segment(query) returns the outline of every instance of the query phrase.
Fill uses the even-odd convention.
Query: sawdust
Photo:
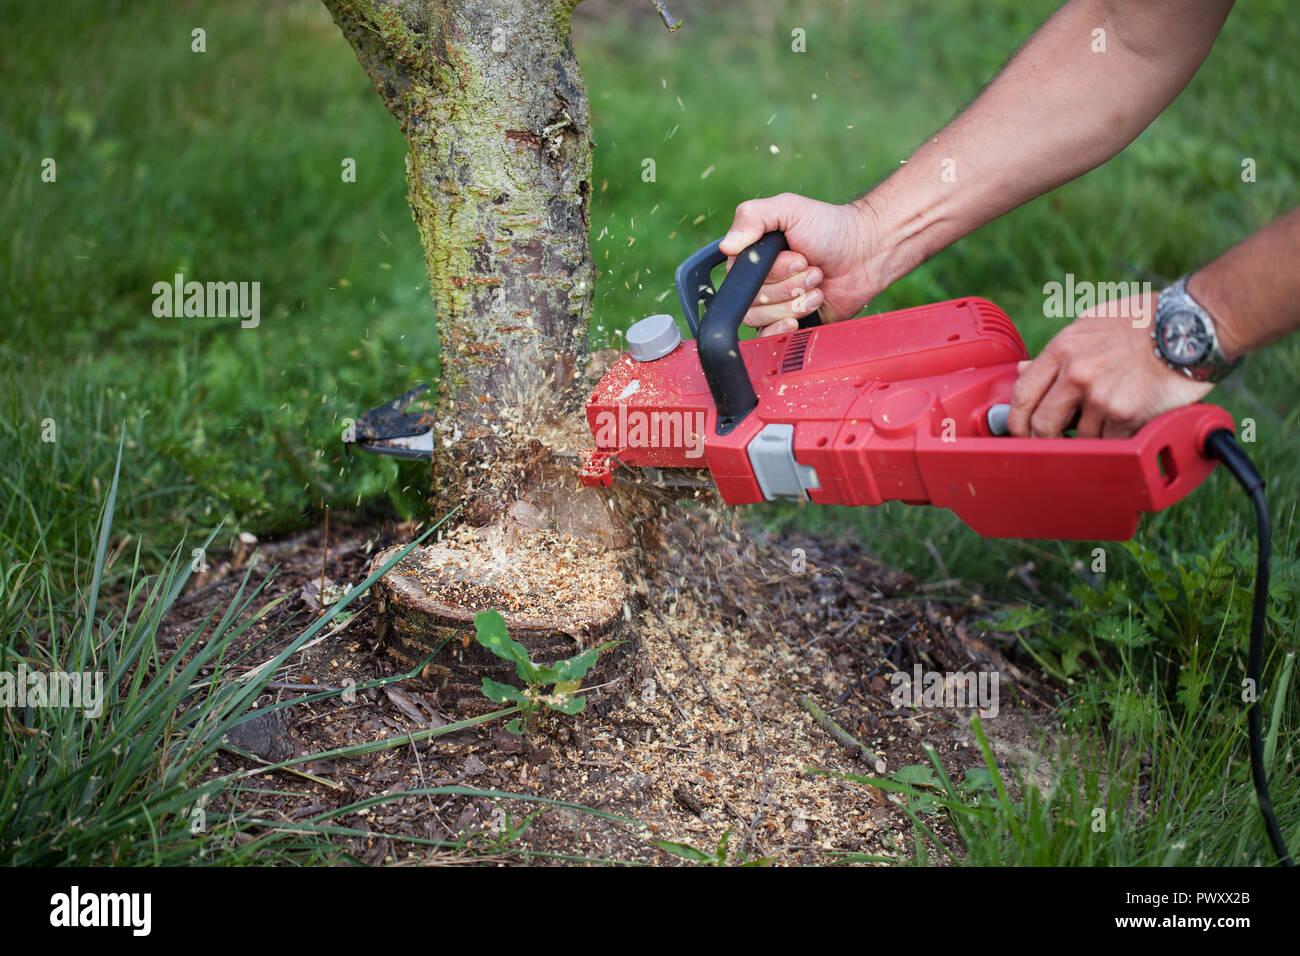
[[[900,647],[893,633],[916,634],[918,646],[927,643],[924,628],[952,629],[952,618],[916,619],[895,610],[885,596],[910,581],[859,554],[851,582],[843,570],[807,557],[816,545],[801,548],[757,534],[711,494],[697,492],[686,500],[633,483],[608,492],[634,531],[634,548],[623,558],[636,646],[633,692],[594,719],[585,717],[572,727],[553,723],[538,746],[547,756],[521,765],[509,785],[526,788],[536,772],[543,776],[536,792],[633,817],[646,825],[648,837],[637,841],[596,819],[565,813],[564,841],[556,841],[544,829],[528,841],[532,849],[571,853],[570,836],[599,847],[617,846],[623,857],[647,859],[649,839],[685,843],[710,853],[729,832],[732,862],[749,857],[788,862],[824,862],[845,854],[890,855],[906,851],[905,819],[893,799],[874,786],[842,779],[844,774],[887,774],[906,764],[925,764],[924,742],[943,750],[959,780],[965,768],[979,764],[960,714],[894,711],[881,681],[864,685],[856,656],[845,652],[846,645]],[[854,730],[863,747],[845,748],[812,718],[801,702],[809,696]]]
[[[458,526],[436,545],[412,552],[396,570],[411,573],[443,604],[458,607],[469,613],[492,609],[502,612],[509,622],[520,617],[604,620],[621,607],[622,590],[617,556],[581,537],[545,529],[530,529],[511,522],[478,528]]]

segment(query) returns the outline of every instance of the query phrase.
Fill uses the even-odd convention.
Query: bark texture
[[[467,498],[469,520],[482,524],[507,505],[538,451],[527,439],[573,415],[581,396],[577,383],[586,351],[593,276],[588,234],[592,142],[586,91],[570,41],[570,16],[577,0],[323,0],[407,138],[408,197],[424,250],[441,345],[441,376],[437,405],[439,437],[433,468],[435,495],[443,506]]]

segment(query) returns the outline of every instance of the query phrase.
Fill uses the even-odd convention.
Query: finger
[[[737,206],[732,226],[720,244],[720,251],[729,256],[735,256],[771,230],[788,230],[797,217],[797,208],[800,201],[807,203],[791,193],[780,196],[746,201]]]
[[[758,328],[764,328],[784,319],[797,319],[814,311],[820,306],[824,298],[821,291],[815,289],[803,294],[798,295],[784,302],[752,306],[745,317],[744,324]]]
[[[823,277],[821,270],[814,267],[779,282],[766,284],[760,290],[754,301],[759,305],[782,303],[806,294],[819,285]]]
[[[800,253],[789,250],[785,250],[778,254],[769,273],[767,281],[775,282],[804,271],[809,267],[806,258]],[[726,260],[726,271],[730,272],[736,258],[733,254]]]
[[[1008,428],[1011,434],[1020,437],[1028,437],[1030,433],[1030,419],[1037,406],[1056,378],[1059,365],[1051,355],[1045,353],[1027,364],[1019,363],[1023,367],[1013,389],[1011,407],[1008,416]]]
[[[791,317],[779,320],[761,330],[758,334],[760,338],[769,336],[785,334],[797,330],[798,326],[798,320]]]
[[[1104,423],[1100,437],[1107,438],[1126,438],[1131,437],[1136,430],[1129,425],[1109,420]]]
[[[1060,437],[1070,424],[1081,404],[1083,397],[1082,388],[1066,381],[1064,376],[1058,374],[1052,385],[1043,396],[1030,416],[1030,434],[1034,437],[1046,438]]]
[[[1094,404],[1085,404],[1076,427],[1076,438],[1098,438],[1102,437],[1106,419],[1104,413]]]

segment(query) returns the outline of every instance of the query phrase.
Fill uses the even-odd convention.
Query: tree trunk
[[[530,440],[549,428],[571,427],[582,395],[577,383],[586,352],[593,274],[589,243],[591,147],[586,89],[569,38],[573,0],[324,0],[406,137],[409,201],[423,246],[441,345],[441,374],[436,411],[439,434],[433,465],[434,496],[444,507],[465,500],[467,519],[482,524],[507,507],[529,464],[519,461]]]
[[[408,196],[425,255],[439,333],[441,365],[433,471],[433,497],[442,511],[460,502],[462,524],[446,542],[419,549],[384,576],[378,599],[386,648],[405,663],[439,649],[430,667],[450,707],[473,709],[482,677],[509,678],[469,637],[475,611],[502,610],[512,634],[538,662],[555,660],[611,638],[623,622],[627,587],[611,550],[627,543],[599,492],[578,486],[574,469],[565,470],[548,451],[576,452],[589,444],[581,405],[593,274],[589,243],[591,147],[587,95],[568,35],[574,0],[324,0],[407,139]],[[594,674],[605,695],[618,699],[628,691],[631,654],[607,654]]]

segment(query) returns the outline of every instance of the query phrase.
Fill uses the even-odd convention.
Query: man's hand
[[[1156,298],[1154,294],[1104,304],[1083,314],[1054,337],[1036,359],[1020,363],[1020,376],[1014,387],[1008,425],[1013,436],[1054,437],[1063,434],[1078,411],[1077,437],[1129,437],[1149,420],[1170,409],[1200,400],[1213,388],[1212,384],[1195,381],[1169,368],[1155,353],[1151,334]]]
[[[874,249],[874,233],[868,215],[856,205],[834,205],[789,193],[774,197],[744,202],[737,207],[732,227],[719,248],[732,259],[768,231],[783,230],[790,248],[779,255],[744,322],[761,330],[760,335],[780,334],[795,330],[799,318],[820,308],[827,322],[856,316],[875,293],[868,278],[867,262]]]

